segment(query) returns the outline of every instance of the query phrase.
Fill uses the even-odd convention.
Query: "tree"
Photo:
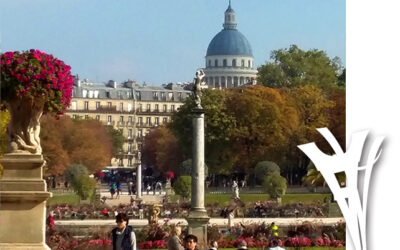
[[[321,186],[325,187],[326,186],[326,182],[324,178],[320,172],[316,169],[315,165],[311,162],[310,163],[307,168],[307,175],[303,177],[303,184],[305,185],[309,185],[314,187]],[[346,177],[344,172],[340,172],[335,175],[339,184],[343,186],[344,186],[346,181]]]
[[[258,184],[262,184],[263,181],[265,177],[274,173],[280,173],[280,168],[276,163],[269,161],[264,161],[257,163],[257,164],[254,170],[254,174],[258,183]]]
[[[266,176],[263,183],[263,186],[265,190],[270,196],[272,198],[277,199],[275,198],[280,198],[286,193],[287,185],[287,180],[278,173],[274,173]]]
[[[74,190],[79,196],[82,200],[91,199],[94,193],[96,185],[96,181],[92,178],[91,178],[87,175],[80,175],[82,176],[75,177],[73,183],[72,181],[72,186]]]
[[[123,150],[123,146],[125,142],[125,138],[123,135],[122,130],[119,130],[115,129],[111,126],[106,126],[106,130],[109,135],[111,139],[112,147],[112,155],[116,155],[122,152]]]
[[[188,159],[184,161],[179,165],[178,173],[182,176],[182,175],[185,176],[185,175],[190,176],[192,172],[192,159]],[[205,163],[205,176],[209,175],[208,174],[208,167]]]
[[[241,166],[245,169],[253,168],[256,163],[267,158],[279,163],[284,158],[290,136],[297,130],[299,122],[298,112],[287,94],[283,91],[262,86],[247,86],[249,87],[231,89],[231,96],[227,100],[227,106],[229,111],[236,121],[236,126],[232,134],[231,141],[233,141],[233,151],[237,157],[237,164]]]
[[[177,178],[178,179],[174,182],[173,187],[175,193],[181,196],[185,199],[190,197],[191,195],[191,185],[192,179],[191,181],[191,176],[181,176]]]
[[[232,150],[232,146],[229,142],[234,128],[235,128],[235,118],[228,111],[226,104],[226,100],[228,97],[228,90],[220,90],[204,89],[202,93],[202,105],[205,111],[205,158],[210,171],[213,173],[229,173],[233,167],[236,157]],[[177,138],[180,146],[183,151],[183,159],[187,159],[192,157],[192,138],[193,134],[192,121],[193,116],[191,112],[195,105],[193,99],[188,98],[183,106],[173,116],[169,127]]]
[[[65,173],[65,179],[71,183],[75,180],[75,178],[82,176],[87,176],[88,174],[88,170],[85,166],[78,164],[74,164],[70,166]]]
[[[178,144],[178,141],[174,134],[167,128],[162,126],[152,130],[145,138],[142,154],[143,163],[148,166],[154,166],[157,171],[161,172],[165,172],[169,171],[176,172],[178,166],[182,161],[182,156],[181,149]]]
[[[70,164],[81,164],[87,167],[90,172],[96,172],[103,169],[109,163],[112,156],[112,145],[110,137],[105,128],[99,121],[93,120],[73,120],[67,116],[62,117],[58,120],[50,116],[44,115],[41,120],[42,127],[41,132],[41,142],[43,149],[43,153],[47,163],[45,170],[45,175],[62,175]]]
[[[265,64],[258,68],[258,81],[264,85],[270,87],[278,88],[285,87],[294,87],[309,84],[315,85],[324,88],[335,87],[338,83],[338,75],[341,74],[341,67],[339,58],[330,59],[324,51],[314,49],[306,51],[299,48],[295,45],[291,45],[288,49],[281,49],[272,51],[270,57],[272,61]]]

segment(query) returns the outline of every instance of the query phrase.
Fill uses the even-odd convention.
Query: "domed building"
[[[225,20],[223,24],[223,30],[218,33],[211,41],[208,47],[206,57],[205,80],[210,87],[221,88],[237,87],[255,81],[257,73],[257,69],[254,68],[254,58],[252,52],[251,46],[246,37],[237,30],[236,16],[234,11],[229,0],[229,5],[225,13]]]

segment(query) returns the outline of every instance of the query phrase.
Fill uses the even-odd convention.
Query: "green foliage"
[[[280,198],[284,195],[285,195],[287,187],[287,180],[278,173],[274,173],[266,176],[263,183],[263,186],[265,190],[270,196],[272,198]]]
[[[2,157],[6,150],[7,145],[6,140],[6,129],[8,124],[10,120],[10,116],[8,111],[6,110],[4,111],[0,111],[0,158]],[[0,179],[3,173],[3,167],[0,163]],[[0,107],[1,109],[1,105]]]
[[[189,198],[191,195],[191,185],[192,179],[191,181],[191,176],[181,176],[177,178],[177,179],[173,184],[173,188],[176,194],[177,194],[183,197],[184,198]]]
[[[88,175],[88,171],[86,167],[82,165],[78,164],[74,164],[70,166],[65,173],[65,177],[68,182],[73,183],[76,178],[82,176],[86,176]]]
[[[46,205],[49,206],[57,205],[66,204],[74,206],[79,205],[80,200],[79,196],[75,194],[70,195],[66,194],[68,195],[55,195],[47,200]]]
[[[306,51],[302,50],[295,45],[291,45],[288,49],[273,50],[270,57],[272,61],[265,64],[258,68],[258,82],[259,82],[266,86],[279,88],[284,87],[294,87],[309,84],[315,85],[323,88],[336,87],[338,84],[338,73],[340,74],[342,70],[339,58],[330,59],[324,51],[314,49]]]
[[[261,161],[263,162],[258,162],[254,170],[254,174],[258,183],[258,184],[262,184],[263,180],[264,180],[265,176],[270,175],[274,173],[280,173],[280,168],[276,163],[269,161]]]
[[[325,180],[322,175],[316,168],[313,162],[310,162],[307,168],[307,172],[306,176],[303,177],[303,184],[306,185],[315,186],[313,187],[322,186],[326,186],[326,184]],[[344,186],[346,181],[346,177],[344,172],[340,172],[335,175],[337,180],[339,184],[340,185]]]
[[[192,171],[192,159],[188,159],[184,161],[179,165],[179,167],[178,171],[179,175],[184,176],[190,176]],[[205,176],[209,175],[208,174],[208,167],[205,163]]]
[[[112,147],[112,154],[115,155],[123,151],[123,147],[125,140],[125,136],[124,138],[122,130],[119,130],[115,129],[111,126],[106,126],[106,130],[109,135],[111,139]]]
[[[84,200],[89,199],[91,199],[94,194],[95,189],[96,185],[96,181],[92,178],[91,178],[87,175],[82,175],[75,177],[72,183],[72,186],[74,190],[80,198]]]

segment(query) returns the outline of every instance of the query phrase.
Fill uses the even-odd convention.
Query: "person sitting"
[[[198,250],[197,243],[198,245],[198,239],[195,235],[189,234],[184,238],[185,246],[185,250]]]

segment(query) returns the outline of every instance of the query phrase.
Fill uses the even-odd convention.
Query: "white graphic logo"
[[[345,154],[332,133],[326,128],[317,129],[320,134],[327,140],[334,151],[336,155],[328,155],[321,152],[314,142],[297,146],[309,157],[316,167],[321,173],[332,192],[341,210],[346,222],[347,229],[352,239],[356,250],[367,250],[366,229],[366,224],[367,206],[369,186],[372,170],[375,163],[378,159],[382,150],[379,149],[385,137],[379,136],[374,140],[366,157],[366,163],[361,166],[361,158],[368,133],[368,131],[357,132],[352,135],[351,142]],[[341,187],[334,174],[344,172],[346,176],[346,187]],[[358,190],[358,177],[359,171],[364,171],[363,187],[362,190]]]

